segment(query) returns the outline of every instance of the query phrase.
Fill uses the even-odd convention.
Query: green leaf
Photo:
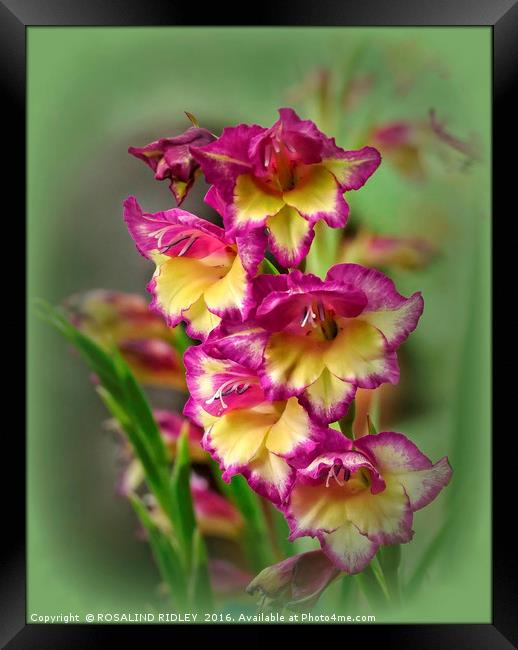
[[[391,597],[394,601],[399,602],[400,598],[399,569],[401,561],[401,544],[394,544],[392,545],[382,546],[378,553],[380,564],[385,577],[387,586]]]
[[[257,572],[276,562],[268,532],[268,527],[260,497],[251,490],[243,476],[237,475],[231,479],[232,499],[245,521],[244,541],[245,551],[252,569]]]
[[[171,480],[171,486],[174,506],[173,515],[175,529],[181,545],[187,568],[191,567],[192,557],[193,538],[196,524],[192,500],[190,481],[190,474],[191,470],[190,463],[188,443],[188,424],[185,422],[177,443],[175,463]]]
[[[367,422],[369,434],[373,435],[377,435],[378,432],[372,421],[372,420],[369,414],[367,414]]]
[[[91,339],[76,328],[68,321],[60,310],[40,301],[38,305],[40,315],[62,333],[77,349],[100,381],[97,391],[108,409],[117,420],[129,439],[136,455],[142,463],[146,482],[164,511],[171,518],[172,516],[172,496],[169,485],[170,465],[166,449],[148,403],[125,361],[117,350],[113,350],[111,355]]]
[[[278,270],[272,262],[265,257],[262,262],[262,272],[266,274],[280,274],[279,270]]]
[[[203,612],[208,612],[213,610],[213,598],[209,572],[207,551],[205,542],[198,528],[196,528],[193,537],[193,563],[190,590],[190,602],[192,607]]]
[[[371,561],[367,569],[367,570],[371,570],[387,600],[390,600],[390,596],[383,570],[378,559],[377,554]]]
[[[171,597],[178,608],[185,608],[187,605],[187,584],[186,575],[183,569],[179,555],[172,542],[156,525],[151,518],[145,506],[139,498],[133,494],[129,498],[131,504],[138,518],[148,534],[151,548],[153,555],[163,581],[168,585]]]

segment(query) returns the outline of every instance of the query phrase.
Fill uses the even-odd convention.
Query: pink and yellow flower
[[[314,440],[321,428],[314,424],[307,413],[295,398],[271,401],[267,400],[255,371],[242,364],[208,355],[203,346],[197,346],[189,349],[185,355],[187,381],[191,396],[183,412],[204,429],[203,447],[220,463],[224,480],[228,481],[236,473],[242,473],[252,488],[275,503],[280,503],[287,496],[294,478],[294,469],[288,464],[289,459],[299,454],[306,454],[316,446]]]
[[[363,570],[375,555],[380,545],[406,543],[412,539],[413,513],[430,503],[451,479],[451,468],[446,457],[434,464],[411,442],[403,434],[391,432],[365,436],[353,442],[335,431],[332,439],[329,434],[306,468],[297,470],[296,479],[288,501],[283,508],[290,527],[292,540],[307,535],[318,538],[324,551],[338,568],[348,573],[357,573]]]
[[[195,338],[202,339],[219,323],[222,316],[246,318],[251,306],[251,287],[248,274],[245,270],[237,253],[237,247],[228,238],[223,229],[184,210],[174,209],[152,214],[143,213],[136,199],[132,196],[124,202],[124,217],[139,252],[156,264],[156,270],[148,287],[153,296],[151,307],[163,315],[168,325],[172,327],[184,320],[188,323],[187,332]]]
[[[396,349],[415,328],[423,309],[423,300],[419,292],[407,299],[397,292],[392,281],[379,271],[352,264],[338,264],[330,269],[325,280],[294,270],[289,275],[259,276],[254,282],[256,309],[243,324],[225,322],[212,333],[207,342],[207,348],[213,353],[253,367],[259,373],[261,385],[268,399],[284,400],[297,396],[313,418],[325,423],[333,422],[343,417],[358,388],[374,388],[385,382],[396,383],[399,378]]]
[[[103,347],[116,346],[136,376],[142,383],[155,386],[175,388],[181,390],[185,389],[184,367],[181,359],[173,344],[175,332],[168,327],[161,316],[150,311],[148,303],[141,295],[98,289],[71,296],[64,305],[71,318],[73,324]]]
[[[179,136],[162,138],[142,147],[129,147],[128,152],[146,163],[155,173],[155,179],[159,180],[170,179],[170,188],[179,206],[183,201],[192,187],[199,169],[199,165],[194,159],[189,149],[190,145],[202,146],[211,142],[216,138],[207,129],[191,127]]]
[[[360,189],[380,164],[380,154],[372,146],[349,152],[337,147],[335,141],[319,131],[313,122],[300,119],[292,109],[282,107],[279,111],[280,119],[270,128],[243,124],[225,129],[219,139],[203,147],[191,147],[191,152],[199,163],[208,182],[212,184],[206,197],[207,202],[222,214],[229,235],[235,237],[245,259],[251,259],[256,265],[263,256],[267,244],[282,266],[296,267],[308,253],[314,235],[313,228],[316,221],[323,220],[333,228],[345,227],[348,216],[349,208],[343,197],[345,191]]]

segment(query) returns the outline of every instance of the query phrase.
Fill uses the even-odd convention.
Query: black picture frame
[[[516,136],[511,118],[514,110],[511,97],[516,85],[518,65],[518,0],[370,0],[317,3],[311,0],[297,2],[255,3],[252,25],[361,26],[488,26],[493,33],[493,215],[506,216],[505,225],[509,227],[513,218],[514,202],[505,203],[506,195],[516,184],[514,166],[509,167],[506,161]],[[39,25],[70,26],[109,26],[190,25],[246,25],[243,5],[226,10],[216,3],[210,7],[195,3],[152,0],[0,0],[0,58],[4,122],[3,151],[7,181],[4,186],[3,205],[7,207],[4,217],[21,228],[18,241],[25,241],[22,215],[25,205],[25,104],[26,94],[25,41],[27,27]],[[349,625],[343,642],[381,643],[400,648],[489,648],[496,650],[518,646],[518,595],[512,516],[516,509],[512,484],[513,470],[508,446],[514,431],[500,427],[493,439],[493,624],[465,625]],[[0,589],[0,643],[7,648],[82,648],[120,640],[122,635],[130,633],[133,643],[147,642],[156,635],[166,633],[169,641],[194,632],[194,627],[62,625],[25,624],[25,448],[19,420],[15,425],[4,429],[4,457],[8,458],[12,476],[4,493],[3,510],[8,526],[3,526],[3,537],[11,547],[2,555]],[[17,331],[24,331],[22,314],[26,313],[24,297],[24,277],[19,271],[19,255],[16,251],[16,267],[7,272],[17,275],[21,286],[12,290],[4,317],[10,329],[4,341],[10,341],[15,320]],[[11,395],[24,395],[22,349],[15,368],[11,368]],[[250,642],[249,632],[245,627],[223,627],[237,641]],[[498,259],[513,259],[509,241],[507,255],[501,251]],[[493,358],[497,358],[498,344],[493,343]],[[497,403],[509,405],[499,393]],[[493,280],[498,276],[493,263]],[[497,302],[493,301],[493,320]],[[497,210],[496,196],[502,209]]]

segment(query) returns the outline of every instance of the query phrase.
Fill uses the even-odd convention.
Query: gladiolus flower
[[[263,604],[267,606],[287,607],[294,610],[299,606],[310,607],[315,604],[321,594],[334,578],[339,575],[339,571],[336,567],[322,551],[315,550],[290,557],[261,571],[247,587],[247,592],[252,595],[260,594],[263,600]]]
[[[181,390],[185,389],[184,369],[182,361],[173,345],[175,332],[166,325],[163,318],[151,311],[143,296],[99,289],[71,296],[65,303],[65,307],[69,314],[74,325],[102,346],[108,348],[112,345],[116,345],[138,379],[145,384],[162,387],[169,387]]]
[[[155,180],[169,179],[171,191],[175,197],[178,207],[184,201],[194,182],[199,169],[199,165],[192,156],[189,149],[190,145],[201,146],[211,143],[216,138],[207,129],[192,127],[179,136],[160,139],[142,147],[129,147],[128,152],[146,163],[155,173]]]
[[[205,198],[207,202],[221,213],[229,236],[235,237],[244,257],[253,259],[255,265],[263,258],[267,240],[274,255],[284,267],[296,267],[307,254],[314,235],[313,229],[315,222],[321,219],[334,228],[345,227],[349,208],[343,197],[345,191],[360,189],[380,164],[380,156],[376,148],[368,147],[353,151],[346,151],[336,146],[335,141],[319,131],[313,122],[301,120],[291,108],[281,108],[279,120],[269,129],[254,125],[241,125],[224,129],[220,138],[205,147],[191,147],[191,151],[212,187]]]
[[[306,454],[316,446],[312,439],[321,429],[311,421],[307,413],[295,398],[285,400],[267,401],[256,373],[246,366],[226,359],[219,359],[208,355],[202,345],[189,348],[185,355],[188,386],[191,396],[184,409],[186,415],[205,429],[203,445],[220,464],[224,480],[229,481],[232,476],[238,473],[243,474],[253,489],[276,503],[280,503],[288,493],[294,477],[294,470],[287,462],[290,458],[302,453]]]
[[[296,479],[288,501],[283,508],[291,530],[290,540],[308,535],[319,539],[323,550],[339,569],[348,573],[357,573],[363,570],[375,555],[379,546],[409,542],[413,535],[412,527],[413,513],[430,503],[451,479],[451,468],[446,457],[434,464],[411,442],[402,434],[391,432],[365,436],[353,442],[335,431],[333,439],[328,435],[324,445],[306,467],[297,471]]]
[[[330,269],[325,280],[295,270],[288,275],[260,276],[254,281],[255,297],[258,307],[245,323],[224,323],[212,333],[207,342],[207,348],[212,353],[255,367],[268,400],[285,400],[297,395],[312,417],[324,423],[334,422],[343,417],[358,388],[374,388],[385,382],[396,383],[399,378],[396,349],[415,328],[423,309],[423,300],[419,292],[407,299],[397,292],[392,281],[379,271],[352,264],[338,264]]]
[[[148,287],[153,296],[151,307],[163,315],[168,325],[172,327],[184,320],[188,323],[187,332],[195,338],[202,339],[219,323],[221,316],[246,317],[251,306],[251,287],[237,251],[236,245],[230,242],[224,230],[208,221],[199,218],[183,210],[173,209],[152,214],[143,213],[136,199],[130,196],[124,203],[124,216],[130,233],[140,253],[156,263],[156,270]]]

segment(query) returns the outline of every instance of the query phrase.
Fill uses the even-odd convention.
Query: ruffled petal
[[[215,358],[207,353],[203,345],[201,346],[193,346],[186,351],[184,358],[187,383],[191,397],[199,403],[203,409],[215,416],[220,416],[236,408],[248,408],[264,401],[264,394],[254,373],[241,365],[227,359]]]
[[[325,348],[324,357],[325,365],[332,374],[341,379],[363,388],[374,388],[384,382],[396,383],[400,377],[395,353],[388,349],[386,340],[379,330],[363,321],[363,313],[360,318],[348,321],[329,347]]]
[[[267,433],[276,420],[276,413],[271,409],[246,409],[230,411],[217,419],[206,433],[204,439],[204,447],[219,461],[224,472],[223,477],[227,481],[232,475],[242,472],[250,463],[263,446],[263,442]]]
[[[219,253],[225,257],[227,245],[223,229],[186,211],[177,208],[155,213],[144,213],[135,197],[128,197],[124,203],[124,218],[130,233],[140,253],[145,257],[153,259],[152,252],[172,257],[179,256],[201,258]]]
[[[238,177],[235,185],[231,212],[232,216],[232,230],[238,233],[247,232],[250,227],[256,228],[265,224],[267,217],[275,214],[284,207],[284,202],[280,193],[272,191],[270,188],[250,174],[243,174]]]
[[[187,322],[186,331],[191,338],[204,341],[209,334],[220,324],[221,318],[208,310],[203,296],[199,296],[201,297],[188,308],[183,314],[183,316]]]
[[[341,380],[331,373],[325,368],[320,377],[303,392],[299,399],[301,403],[307,410],[310,416],[323,423],[328,423],[335,422],[344,417],[348,410],[349,406],[354,399],[356,392],[356,386],[348,382]]]
[[[392,280],[379,271],[354,264],[339,264],[332,267],[326,276],[326,280],[351,284],[365,292],[368,301],[361,318],[380,330],[391,347],[399,346],[416,327],[423,310],[423,299],[419,292],[415,293],[408,299],[398,293]]]
[[[378,544],[372,541],[366,536],[360,533],[357,527],[351,522],[347,522],[331,533],[324,533],[322,540],[322,548],[330,560],[341,570],[351,574],[359,573],[366,567],[373,558],[379,548]]]
[[[414,511],[423,507],[430,503],[449,482],[452,474],[452,470],[446,457],[442,458],[435,464],[417,448],[418,447],[402,434],[394,432],[383,432],[375,436],[365,436],[357,440],[357,447],[369,454],[373,458],[383,474],[392,477],[402,485],[410,501],[410,505]]]
[[[314,232],[310,223],[299,214],[297,210],[287,205],[285,205],[281,210],[274,215],[268,218],[266,223],[269,233],[269,237],[270,247],[273,254],[282,266],[289,268],[296,267],[308,253],[314,236]]]
[[[283,456],[291,456],[300,446],[304,445],[307,449],[314,448],[314,444],[309,443],[312,425],[307,413],[299,403],[296,398],[290,398],[286,403],[282,413],[278,420],[271,428],[265,441],[266,448],[273,453]]]
[[[226,272],[226,268],[209,266],[196,259],[183,257],[176,257],[168,259],[157,267],[152,280],[148,286],[148,290],[153,296],[151,307],[163,314],[169,326],[175,326],[184,316],[183,312],[188,310],[203,294],[206,289],[220,279]]]
[[[291,396],[300,394],[304,389],[318,378],[324,369],[323,346],[316,342],[311,341],[307,338],[283,332],[272,334],[269,340],[264,353],[264,367],[260,370],[261,383],[267,395],[272,399],[285,399]]]
[[[250,171],[252,166],[249,160],[248,151],[250,140],[267,130],[257,125],[249,125],[241,124],[235,127],[228,127],[224,129],[220,137],[214,142],[203,147],[191,147],[190,151],[194,158],[199,163],[208,182],[215,185],[220,193],[227,202],[231,202],[234,185],[237,177]]]
[[[252,290],[252,285],[244,268],[239,257],[237,255],[232,265],[225,276],[205,290],[204,295],[205,302],[209,310],[213,313],[221,317],[235,317],[240,316],[245,319],[254,305]]]
[[[290,206],[294,208],[302,215],[312,223],[320,219],[330,220],[333,224],[337,224],[342,227],[346,224],[348,213],[348,207],[342,196],[343,192],[339,190],[335,177],[321,164],[302,166],[298,171],[298,175],[294,189],[283,192],[283,200]]]
[[[373,494],[368,490],[362,491],[346,500],[346,506],[347,519],[356,525],[362,534],[366,535],[374,542],[378,544],[392,544],[409,542],[413,537],[412,524],[412,510],[407,496],[401,484],[395,480],[391,480],[384,474],[386,488],[381,492]]]
[[[366,146],[359,150],[347,151],[337,148],[333,151],[326,151],[322,162],[328,171],[332,173],[341,187],[342,191],[355,190],[361,188],[378,167],[381,161],[381,155],[375,148]]]

